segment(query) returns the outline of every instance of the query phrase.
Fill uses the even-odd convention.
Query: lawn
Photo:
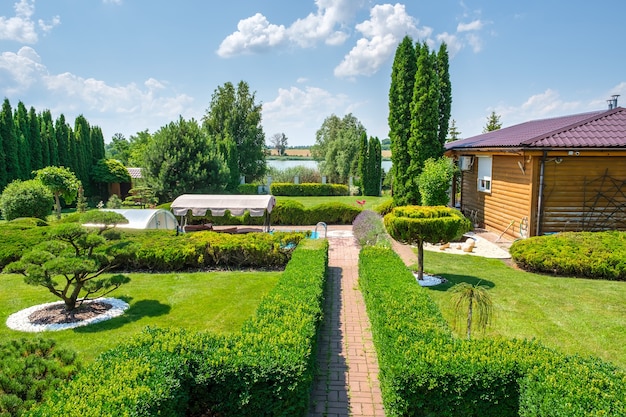
[[[282,272],[204,272],[200,273],[179,273],[157,274],[137,273],[129,274],[131,281],[108,296],[125,300],[131,305],[124,315],[107,321],[76,329],[42,333],[46,337],[55,339],[59,346],[70,348],[76,351],[84,362],[90,362],[99,354],[140,332],[147,326],[158,327],[180,327],[195,330],[208,330],[218,333],[229,333],[239,330],[244,321],[254,313],[260,301],[276,284]],[[26,285],[21,275],[1,274],[2,288],[0,292],[0,339],[37,337],[41,334],[19,332],[9,329],[4,324],[9,315],[29,306],[58,300],[44,289]]]
[[[447,320],[452,323],[454,316],[449,288],[453,285],[463,281],[472,284],[479,282],[489,288],[495,307],[494,321],[484,334],[476,333],[476,337],[500,335],[511,338],[536,338],[549,347],[556,348],[570,354],[595,355],[626,369],[626,282],[556,277],[529,273],[512,268],[500,260],[425,251],[425,271],[444,277],[450,282],[436,287],[426,287],[439,306]],[[462,337],[464,328],[456,334]]]
[[[303,204],[307,208],[326,203],[338,202],[359,207],[370,210],[373,210],[378,205],[391,199],[390,196],[375,197],[371,196],[338,196],[330,197],[326,196],[304,197],[292,197],[276,196],[277,202],[288,200],[294,200]],[[365,205],[361,206],[356,201],[365,201]]]

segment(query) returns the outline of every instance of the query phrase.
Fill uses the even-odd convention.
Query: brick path
[[[315,378],[308,416],[342,417],[353,416],[371,417],[384,415],[378,377],[378,363],[372,340],[371,330],[362,295],[358,287],[358,256],[359,250],[352,237],[329,237],[329,276],[325,291],[326,299],[324,317],[318,343],[318,374]]]

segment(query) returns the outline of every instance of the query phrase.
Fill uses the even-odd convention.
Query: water
[[[313,160],[267,160],[267,166],[281,170],[298,166],[302,166],[313,169],[317,169],[318,167],[317,162]],[[392,161],[388,160],[383,160],[381,164],[382,169],[387,173],[390,171],[392,165]]]

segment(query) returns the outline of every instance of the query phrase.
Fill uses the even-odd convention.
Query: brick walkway
[[[378,364],[363,298],[358,286],[358,256],[359,250],[352,237],[329,237],[329,276],[325,291],[326,302],[323,322],[318,343],[318,374],[315,379],[308,416],[342,417],[353,416],[371,417],[384,415],[378,377]]]

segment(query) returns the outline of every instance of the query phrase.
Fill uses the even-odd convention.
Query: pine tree
[[[461,134],[456,125],[456,122],[453,118],[452,120],[449,127],[449,129],[448,136],[446,141],[449,142],[455,141],[459,139],[460,139],[460,134]]]
[[[487,123],[483,129],[483,133],[486,133],[491,131],[498,130],[500,129],[502,125],[500,121],[500,116],[494,111],[492,111],[490,115],[487,118]]]
[[[42,149],[40,126],[40,121],[35,109],[31,107],[28,114],[29,131],[30,131],[28,138],[29,138],[30,154],[30,160],[31,170],[37,170],[43,168]]]
[[[5,163],[6,165],[6,183],[9,183],[14,180],[19,178],[20,168],[19,169],[18,150],[18,138],[13,120],[13,112],[9,100],[5,97],[0,114],[0,137],[2,137]]]
[[[411,105],[417,68],[417,58],[416,51],[411,38],[407,35],[397,47],[392,68],[391,83],[389,94],[389,114],[388,118],[390,146],[392,153],[392,170],[391,174],[393,178],[392,186],[394,203],[398,205],[404,204],[405,187],[410,163],[410,156],[408,150],[408,144],[411,133]]]

